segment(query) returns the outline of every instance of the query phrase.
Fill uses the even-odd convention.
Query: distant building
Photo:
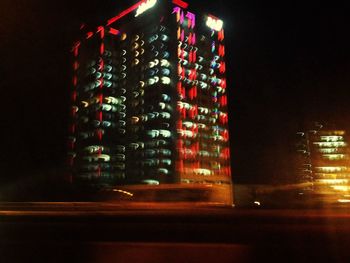
[[[226,82],[225,51],[223,21],[212,15],[205,13],[196,13],[188,8],[188,4],[180,0],[142,0],[109,20],[103,25],[93,28],[85,27],[86,31],[83,36],[73,47],[74,67],[70,134],[69,141],[69,162],[71,167],[73,182],[86,182],[97,185],[143,184],[204,183],[226,185],[231,189],[231,179]]]
[[[345,130],[332,129],[317,123],[307,130],[303,131],[297,133],[298,139],[297,145],[296,145],[298,156],[297,166],[298,170],[297,174],[299,183],[312,183],[312,189],[320,193],[334,193],[338,191],[346,193],[350,190],[350,160],[348,140],[347,139]]]

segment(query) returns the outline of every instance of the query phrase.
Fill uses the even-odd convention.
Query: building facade
[[[350,159],[348,142],[347,141],[346,130],[333,129],[319,123],[315,123],[310,129],[297,133],[298,137],[297,151],[299,156],[298,169],[298,181],[301,183],[312,183],[312,189],[320,193],[330,193],[341,192],[345,193],[349,191],[350,179]]]
[[[72,172],[72,180],[102,186],[112,185],[192,183],[225,185],[231,190],[231,177],[228,123],[226,71],[223,21],[210,14],[198,14],[189,9],[188,4],[180,0],[142,0],[110,19],[105,24],[87,31],[73,46],[74,64],[70,134],[69,141],[69,162]]]

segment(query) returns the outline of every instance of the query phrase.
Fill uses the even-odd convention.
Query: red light
[[[109,28],[109,33],[113,35],[117,35],[121,32],[118,30],[113,28]]]
[[[73,51],[74,52],[74,56],[77,57],[79,52],[79,48],[81,44],[81,42],[79,41],[75,43],[74,43],[72,52]]]
[[[101,59],[99,66],[99,70],[103,70],[104,68],[104,61]]]
[[[197,97],[197,87],[196,86],[192,87],[189,91],[189,98],[192,100]]]
[[[224,39],[224,33],[223,29],[219,31],[218,34],[218,40],[221,41]]]
[[[100,48],[100,54],[103,55],[104,53],[104,43],[101,43]]]
[[[94,33],[92,32],[88,32],[86,35],[86,39],[88,39],[92,37]]]
[[[75,61],[73,65],[73,69],[76,70],[79,68],[79,65],[77,61]]]
[[[103,94],[101,94],[99,95],[99,102],[101,106],[103,104]],[[102,116],[102,115],[101,116]],[[102,118],[102,117],[101,117]]]
[[[191,45],[192,43],[192,33],[189,33],[188,40],[188,44]]]
[[[226,69],[226,65],[225,62],[222,62],[220,68],[219,69],[220,73],[225,73]]]
[[[97,130],[96,132],[97,136],[100,141],[102,140],[102,130]]]
[[[176,166],[178,171],[183,172],[184,168],[183,160],[180,160],[176,162]]]
[[[226,79],[222,78],[224,79],[222,79],[221,88],[226,89]]]
[[[182,129],[182,120],[179,120],[177,123],[177,129]]]
[[[99,26],[96,33],[99,33],[100,31],[100,36],[102,40],[104,37],[104,27],[103,26]]]
[[[223,57],[225,54],[225,47],[224,46],[220,44],[219,47],[219,56]]]
[[[227,96],[225,95],[220,98],[220,102],[221,106],[226,106],[227,104]]]
[[[72,99],[75,103],[77,96],[77,92],[75,91],[73,91],[72,95]]]
[[[187,8],[189,4],[181,0],[173,0],[172,3],[177,5],[185,9]]]
[[[107,21],[107,26],[110,25],[123,17],[136,9],[143,3],[147,0],[143,0],[137,3],[125,10],[121,12],[121,13],[116,16],[112,18]]]

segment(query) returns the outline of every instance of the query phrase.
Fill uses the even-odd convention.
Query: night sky
[[[350,39],[349,35],[350,17],[343,6],[328,4],[323,6],[319,3],[310,6],[296,2],[290,4],[281,0],[279,5],[269,6],[257,2],[241,1],[192,1],[189,8],[207,10],[224,20],[226,33],[230,119],[233,180],[238,183],[264,183],[284,181],[293,176],[289,168],[291,148],[290,142],[300,123],[310,120],[334,122],[349,129],[350,99]],[[102,1],[92,0],[49,1],[39,0],[6,0],[0,2],[0,60],[1,120],[0,182],[4,184],[48,174],[60,174],[63,170],[66,154],[66,143],[69,113],[69,97],[72,73],[70,48],[77,35],[81,22],[105,21],[135,1],[107,0]]]

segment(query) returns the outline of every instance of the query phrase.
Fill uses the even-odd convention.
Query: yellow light
[[[350,190],[349,186],[345,185],[333,185],[335,186],[330,186],[335,190],[340,191],[345,191],[343,192],[348,191]]]
[[[134,124],[139,122],[139,118],[135,116],[134,115],[131,119],[133,124]]]
[[[334,142],[343,140],[343,136],[337,136],[331,135],[333,136],[321,136],[321,141]]]
[[[346,155],[344,154],[324,154],[323,157],[330,160],[336,160],[345,159]]]
[[[113,189],[114,192],[118,192],[131,196],[132,196],[134,195],[130,192],[119,189]]]
[[[216,31],[220,31],[223,27],[223,21],[219,19],[216,19],[210,16],[207,17],[206,25],[210,28]]]
[[[350,203],[350,200],[348,199],[338,199],[338,202],[341,203]]]
[[[318,170],[326,172],[337,172],[346,171],[347,169],[347,167],[345,166],[329,166],[327,167],[314,167]]]
[[[349,180],[347,179],[321,179],[317,180],[317,182],[325,184],[345,184],[349,182]]]

